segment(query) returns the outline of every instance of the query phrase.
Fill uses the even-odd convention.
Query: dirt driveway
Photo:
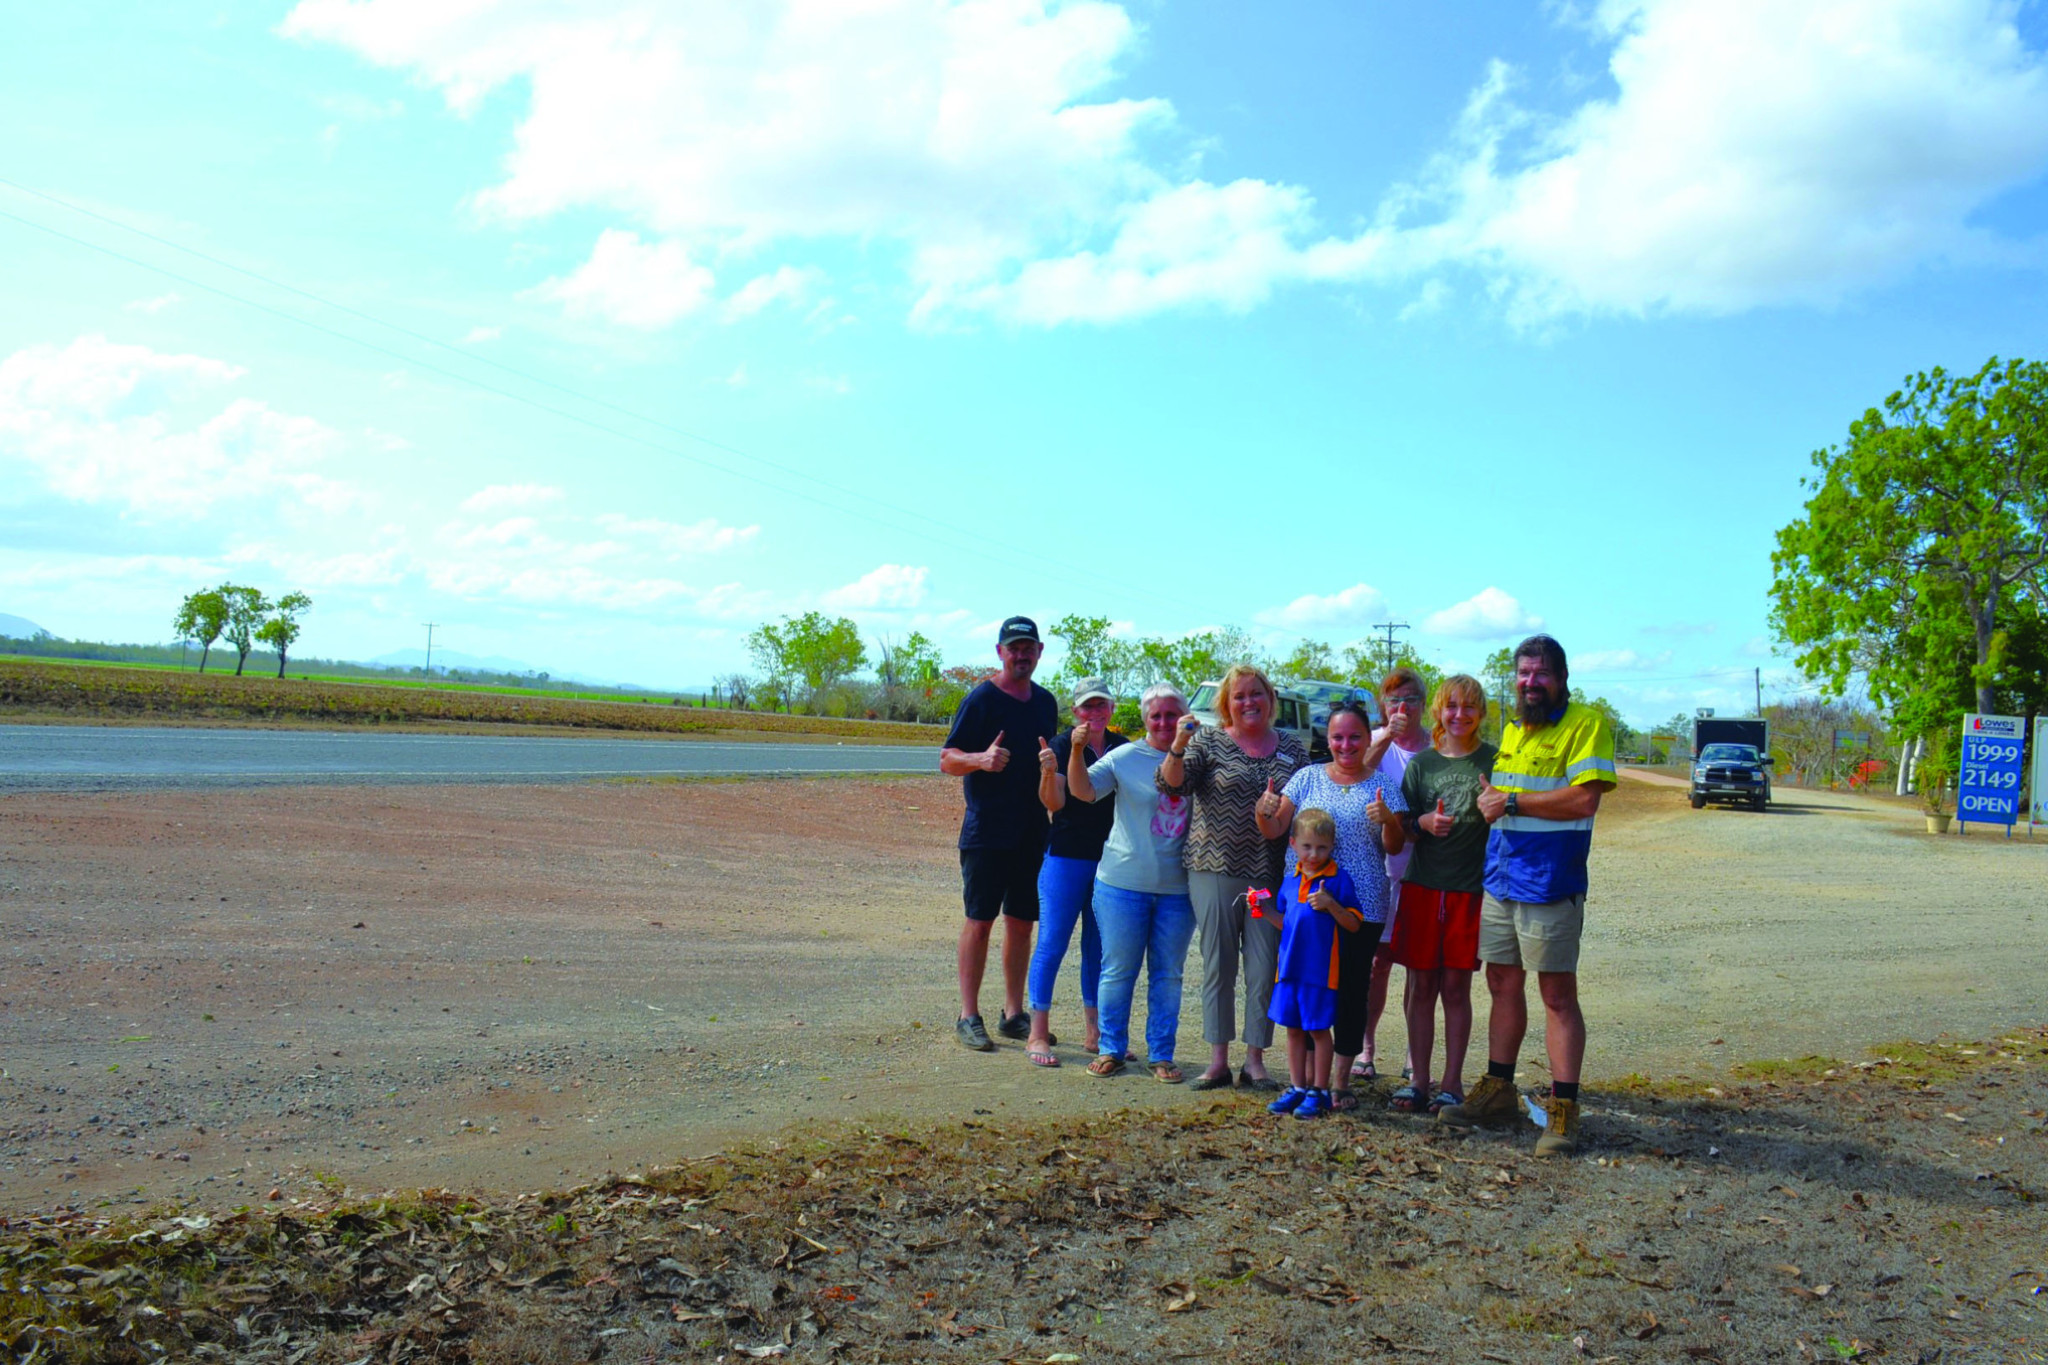
[[[0,1106],[0,1208],[178,1200],[228,1206],[322,1178],[361,1188],[539,1189],[682,1157],[820,1117],[976,1114],[1047,1116],[1120,1106],[1224,1104],[1138,1077],[1103,1083],[1085,1075],[1070,1044],[1060,1071],[1030,1069],[1013,1043],[991,1058],[964,1053],[951,1038],[957,785],[937,778],[378,789],[323,788],[0,796]],[[2048,841],[1924,837],[1909,811],[1852,797],[1793,792],[1770,814],[1688,810],[1681,795],[1631,781],[1602,810],[1584,984],[1593,1039],[1588,1074],[1713,1072],[1734,1059],[1819,1053],[1849,1056],[1890,1037],[1983,1032],[2039,1020],[2044,949],[2037,924]],[[1055,1026],[1074,1022],[1068,977]],[[1183,1056],[1200,1049],[1184,1021]],[[1382,1047],[1399,1055],[1398,1020]]]

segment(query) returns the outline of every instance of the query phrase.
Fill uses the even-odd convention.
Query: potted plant
[[[1953,812],[1953,785],[1957,775],[1956,742],[1953,732],[1945,728],[1928,737],[1925,749],[1915,771],[1928,834],[1943,834],[1947,832]]]

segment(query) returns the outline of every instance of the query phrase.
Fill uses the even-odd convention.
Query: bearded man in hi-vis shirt
[[[1514,651],[1517,714],[1505,725],[1491,783],[1478,795],[1478,809],[1489,825],[1479,948],[1491,997],[1488,1071],[1464,1103],[1440,1110],[1439,1121],[1451,1127],[1505,1126],[1522,1116],[1513,1073],[1528,1026],[1526,975],[1534,970],[1545,1013],[1545,1041],[1553,1082],[1546,1127],[1535,1146],[1537,1156],[1567,1154],[1576,1149],[1585,1026],[1578,999],[1577,974],[1592,828],[1601,797],[1616,785],[1613,732],[1602,713],[1570,700],[1566,654],[1555,639],[1540,634],[1524,640]]]

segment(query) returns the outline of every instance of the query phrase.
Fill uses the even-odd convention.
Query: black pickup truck
[[[1745,805],[1760,811],[1770,803],[1772,762],[1768,749],[1768,721],[1763,718],[1701,718],[1695,723],[1693,764],[1691,772],[1690,803],[1697,810],[1711,801]]]

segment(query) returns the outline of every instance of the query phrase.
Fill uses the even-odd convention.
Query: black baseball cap
[[[1020,639],[1028,639],[1034,642],[1041,642],[1036,624],[1032,619],[1024,616],[1014,616],[1004,621],[999,630],[998,647]]]

